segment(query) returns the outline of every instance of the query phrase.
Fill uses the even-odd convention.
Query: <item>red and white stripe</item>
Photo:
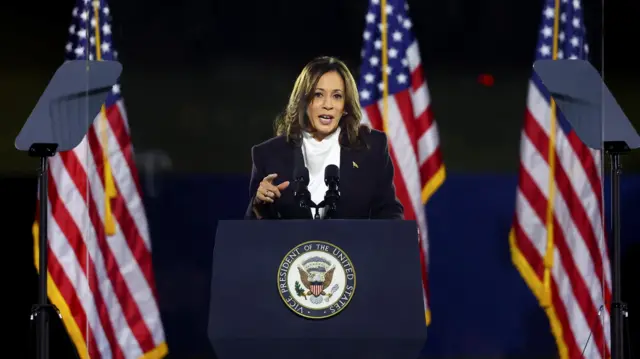
[[[397,195],[404,207],[405,219],[417,221],[420,232],[419,239],[422,250],[421,255],[425,306],[427,321],[431,321],[428,299],[428,262],[429,254],[427,223],[424,206],[431,195],[444,182],[445,172],[440,147],[438,129],[430,105],[431,101],[429,91],[423,73],[418,45],[415,40],[407,50],[407,58],[411,74],[411,85],[409,89],[388,97],[388,111],[387,132],[390,154],[396,170],[394,179]],[[375,104],[365,107],[362,122],[376,129],[383,130],[382,112],[384,107],[382,99]]]
[[[158,306],[151,260],[151,243],[133,152],[124,106],[121,100],[105,111],[107,120],[108,158],[118,196],[111,200],[111,207],[116,227],[115,235],[105,235],[105,201],[103,148],[100,130],[103,113],[99,115],[83,140],[74,150],[60,153],[50,159],[48,203],[49,298],[60,309],[65,326],[82,358],[162,358],[168,352]],[[38,263],[39,248],[36,235],[36,267]]]
[[[545,308],[557,343],[561,358],[581,358],[608,359],[610,355],[610,326],[611,276],[603,225],[603,203],[600,153],[585,146],[573,130],[567,134],[557,123],[555,131],[555,165],[553,171],[549,163],[549,147],[551,132],[551,105],[531,80],[527,101],[527,108],[521,142],[521,157],[515,216],[510,241],[514,262],[528,284],[541,302],[550,294],[550,301]],[[550,269],[550,292],[544,287],[544,259],[548,241],[547,208],[550,190],[549,181],[551,175],[554,179],[553,212],[553,263]]]

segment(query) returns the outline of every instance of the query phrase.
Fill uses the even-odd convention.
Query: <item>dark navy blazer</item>
[[[403,207],[397,198],[393,182],[394,168],[389,153],[386,134],[374,129],[361,129],[360,134],[368,147],[360,149],[350,148],[342,144],[340,159],[340,198],[337,209],[331,218],[338,219],[403,219]],[[302,209],[295,202],[294,195],[295,185],[292,178],[295,164],[302,155],[301,148],[287,141],[285,136],[277,136],[251,148],[253,164],[249,188],[251,199],[245,214],[245,219],[257,219],[253,209],[253,201],[260,183],[265,176],[274,172],[279,176],[272,182],[276,185],[289,180],[290,184],[272,204],[261,204],[257,208],[263,219],[312,219],[311,209]]]

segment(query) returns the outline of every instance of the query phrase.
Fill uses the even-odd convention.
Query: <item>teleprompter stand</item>
[[[548,91],[580,139],[590,148],[604,150],[611,160],[611,232],[613,241],[612,252],[612,274],[611,349],[612,359],[623,359],[624,355],[623,337],[624,319],[628,314],[626,304],[621,301],[620,194],[620,178],[622,170],[620,156],[640,147],[640,137],[623,112],[596,70],[585,60],[538,60],[533,67]]]
[[[48,187],[48,160],[58,152],[72,150],[81,142],[100,110],[108,93],[116,82],[122,70],[121,64],[114,61],[97,61],[75,60],[66,62],[59,67],[15,140],[16,149],[28,152],[29,157],[40,157],[40,167],[38,171],[40,205],[39,210],[39,255],[38,259],[39,281],[38,303],[32,307],[31,320],[37,319],[37,359],[49,359],[49,314],[54,313],[59,314],[56,308],[47,301],[47,289],[48,255],[47,249]]]

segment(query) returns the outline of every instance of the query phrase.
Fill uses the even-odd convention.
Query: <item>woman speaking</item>
[[[403,208],[396,196],[393,182],[394,168],[389,155],[386,135],[382,132],[360,124],[362,113],[358,97],[357,87],[353,77],[344,63],[332,57],[319,57],[308,63],[297,78],[284,114],[276,121],[276,136],[252,148],[252,172],[250,182],[251,199],[245,215],[245,219],[305,219],[320,218],[343,219],[403,219]]]

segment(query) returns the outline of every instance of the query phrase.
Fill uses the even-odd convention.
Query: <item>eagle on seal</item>
[[[329,287],[332,281],[335,268],[335,266],[333,266],[329,269],[325,271],[315,269],[307,271],[302,266],[298,266],[301,282],[308,291],[302,295],[303,297],[310,296],[317,298],[328,295],[324,290]]]

